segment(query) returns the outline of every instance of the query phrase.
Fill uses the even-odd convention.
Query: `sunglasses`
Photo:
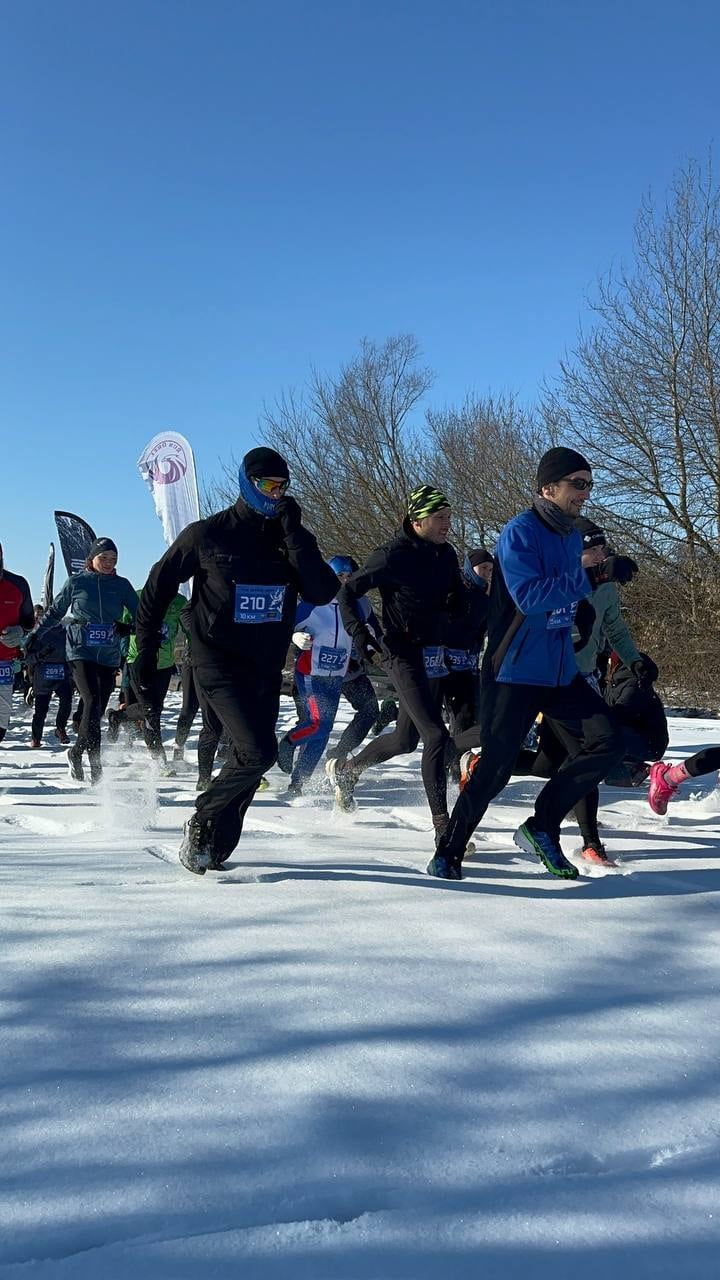
[[[594,482],[591,480],[589,481],[579,477],[565,477],[563,481],[579,492],[588,491],[592,490]]]
[[[267,496],[271,496],[275,492],[279,490],[282,495],[286,492],[290,484],[290,480],[279,480],[263,477],[253,478],[253,483],[259,492]]]

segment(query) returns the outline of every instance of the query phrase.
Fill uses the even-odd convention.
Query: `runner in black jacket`
[[[395,732],[375,738],[361,753],[344,763],[329,759],[326,770],[336,786],[336,798],[341,807],[351,807],[353,790],[362,770],[414,749],[423,738],[422,776],[436,832],[443,830],[448,821],[444,756],[448,734],[441,713],[443,676],[447,675],[444,651],[450,617],[465,591],[455,550],[447,541],[451,514],[447,497],[429,486],[422,486],[411,493],[401,534],[372,553],[365,566],[351,576],[338,595],[343,621],[361,655],[387,670],[399,697],[400,709]],[[380,590],[383,635],[381,648],[358,609],[358,601],[372,588]]]
[[[181,582],[194,578],[189,620],[192,661],[200,706],[209,709],[229,733],[232,749],[220,774],[198,798],[178,856],[185,866],[198,874],[221,867],[239,841],[244,816],[264,772],[274,763],[277,755],[275,728],[278,713],[282,669],[292,634],[298,593],[309,603],[326,604],[338,594],[338,579],[321,556],[314,536],[302,526],[300,507],[285,493],[290,478],[285,460],[271,449],[258,448],[245,455],[239,471],[240,497],[234,506],[187,527],[152,570],[142,593],[136,628],[138,654],[133,671],[140,689],[150,688],[164,615]]]

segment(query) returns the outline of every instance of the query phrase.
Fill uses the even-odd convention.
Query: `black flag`
[[[51,542],[49,552],[43,585],[40,596],[40,602],[44,609],[47,609],[53,600],[54,571],[55,553],[54,543]]]
[[[61,511],[55,511],[54,516],[58,532],[63,558],[69,575],[80,572],[85,569],[88,551],[96,538],[94,531],[83,519],[72,513]]]

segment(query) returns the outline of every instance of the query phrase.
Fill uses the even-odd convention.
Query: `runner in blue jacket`
[[[586,568],[601,561],[604,549],[596,547],[584,552],[575,524],[593,484],[589,463],[577,451],[561,446],[550,450],[540,459],[532,508],[510,521],[499,537],[491,590],[488,641],[484,662],[479,735],[482,749],[456,803],[447,828],[428,867],[429,874],[449,879],[460,879],[463,850],[490,802],[506,785],[526,735],[540,712],[551,719],[554,732],[567,747],[569,760],[538,794],[534,814],[515,833],[518,846],[537,855],[552,874],[573,879],[578,871],[564,856],[559,841],[560,823],[580,798],[601,781],[623,755],[623,742],[610,711],[599,695],[578,672],[573,647],[572,630],[577,604],[592,591]],[[455,738],[459,750],[476,744],[478,726]]]

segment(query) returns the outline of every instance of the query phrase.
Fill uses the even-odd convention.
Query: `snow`
[[[229,870],[192,877],[175,861],[181,828],[194,803],[194,751],[182,777],[158,779],[142,747],[107,749],[106,779],[94,793],[73,783],[49,727],[42,752],[30,751],[28,720],[15,722],[0,750],[0,870],[5,908],[1,976],[0,1280],[120,1280],[139,1273],[160,1280],[463,1280],[471,1278],[715,1277],[720,1269],[719,1041],[718,976],[720,801],[714,778],[699,779],[663,820],[651,815],[643,792],[603,789],[602,831],[619,871],[596,869],[574,882],[556,881],[513,847],[512,832],[528,814],[538,783],[515,779],[487,815],[462,884],[434,881],[423,874],[433,841],[415,754],[362,777],[356,815],[337,815],[319,778],[317,796],[286,803],[284,776],[273,770],[270,790],[257,796]],[[674,758],[720,740],[718,721],[671,721]],[[568,855],[578,848],[577,829],[569,824],[562,839]],[[172,737],[178,699],[172,695],[163,730]]]

